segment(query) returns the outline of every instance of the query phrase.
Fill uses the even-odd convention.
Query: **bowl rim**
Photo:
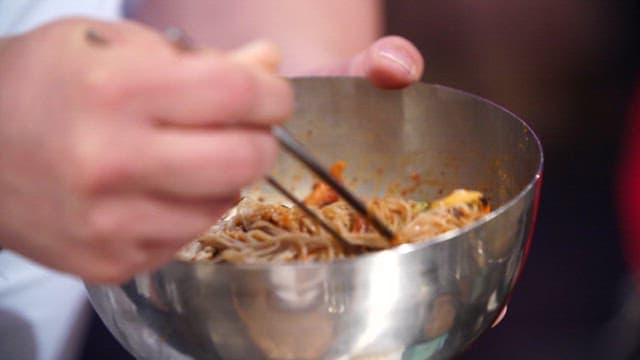
[[[520,123],[533,140],[537,149],[539,160],[533,176],[529,182],[513,197],[480,219],[468,225],[443,233],[432,238],[428,241],[404,244],[387,249],[371,252],[348,258],[343,258],[327,261],[292,262],[286,263],[244,263],[236,264],[186,260],[175,258],[163,267],[184,266],[191,268],[203,268],[239,271],[260,271],[278,269],[302,269],[309,270],[333,267],[352,267],[362,262],[374,261],[379,258],[392,256],[396,257],[420,251],[445,242],[452,241],[464,234],[481,227],[499,216],[511,208],[523,198],[532,191],[539,191],[535,189],[542,180],[544,161],[543,147],[540,140],[529,124],[525,122],[522,118],[499,104],[475,94],[462,90],[443,85],[424,82],[417,82],[407,87],[428,87],[453,93],[470,98],[501,111]],[[343,79],[367,81],[365,78],[339,77],[298,77],[290,79],[294,81],[312,80]]]

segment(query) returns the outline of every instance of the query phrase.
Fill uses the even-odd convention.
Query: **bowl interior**
[[[357,195],[364,197],[395,195],[416,199],[432,199],[458,188],[476,189],[484,192],[490,199],[493,208],[498,208],[524,190],[540,174],[542,161],[539,142],[528,126],[508,112],[477,97],[441,86],[418,84],[401,91],[379,90],[362,81],[343,79],[301,79],[294,82],[297,95],[297,110],[287,126],[326,167],[337,161],[344,160],[348,163],[345,173],[346,183]],[[309,192],[313,181],[312,174],[297,161],[283,152],[273,175],[301,198]],[[263,185],[249,189],[249,193],[258,190],[262,194],[275,194],[270,187]]]

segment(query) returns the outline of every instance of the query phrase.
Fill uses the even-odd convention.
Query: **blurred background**
[[[640,4],[634,0],[491,0],[471,1],[387,0],[387,33],[403,35],[415,43],[427,58],[426,81],[455,87],[480,95],[506,107],[526,120],[540,136],[545,149],[545,174],[536,232],[525,270],[512,298],[506,318],[472,345],[459,359],[640,359],[640,301],[630,279],[622,250],[623,238],[616,212],[615,187],[627,112],[634,85],[640,90],[639,42]],[[116,354],[117,343],[101,340],[110,336],[100,324],[94,324],[85,352],[85,358],[99,358],[100,354]],[[117,358],[126,358],[121,352]]]
[[[388,33],[403,35],[417,44],[427,60],[425,81],[456,87],[480,95],[506,107],[526,120],[540,136],[545,150],[545,170],[540,209],[535,235],[526,267],[513,295],[506,318],[483,336],[459,359],[640,359],[640,303],[633,288],[624,261],[623,238],[616,214],[615,186],[627,111],[634,84],[640,86],[639,47],[639,1],[583,0],[497,0],[465,1],[387,0]]]

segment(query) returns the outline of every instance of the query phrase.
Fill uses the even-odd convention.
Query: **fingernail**
[[[400,69],[407,74],[412,78],[416,76],[416,68],[413,59],[407,50],[400,46],[389,45],[385,45],[378,49],[378,55],[386,61],[392,64]]]

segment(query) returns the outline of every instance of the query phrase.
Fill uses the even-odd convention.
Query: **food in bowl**
[[[296,112],[287,126],[323,164],[341,158],[349,162],[346,184],[365,200],[382,194],[416,200],[440,198],[457,188],[480,189],[494,210],[469,226],[441,235],[425,244],[412,244],[335,261],[314,261],[274,264],[213,264],[206,261],[173,261],[154,271],[141,273],[121,286],[86,284],[93,306],[115,336],[138,359],[370,359],[374,358],[433,359],[453,358],[491,326],[500,315],[523,268],[532,235],[541,186],[543,155],[540,143],[525,123],[509,112],[475,96],[441,86],[417,84],[398,92],[378,89],[362,79],[310,78],[293,80],[296,97]],[[283,153],[271,175],[302,200],[312,180],[308,170],[294,159]],[[283,200],[266,184],[257,184],[244,192],[255,199],[261,196],[278,205]]]
[[[244,198],[220,221],[181,252],[180,258],[193,261],[206,261],[214,263],[277,263],[333,260],[385,249],[405,243],[424,242],[446,232],[471,224],[490,212],[490,207],[484,195],[478,191],[462,189],[455,190],[445,197],[431,201],[418,201],[390,196],[368,200],[366,206],[396,234],[392,241],[388,241],[371,226],[368,221],[355,211],[326,184],[318,181],[304,200],[305,204],[347,241],[348,245],[341,243],[301,209],[287,204],[275,203],[249,197]],[[341,182],[345,163],[339,160],[331,169],[332,174]]]

